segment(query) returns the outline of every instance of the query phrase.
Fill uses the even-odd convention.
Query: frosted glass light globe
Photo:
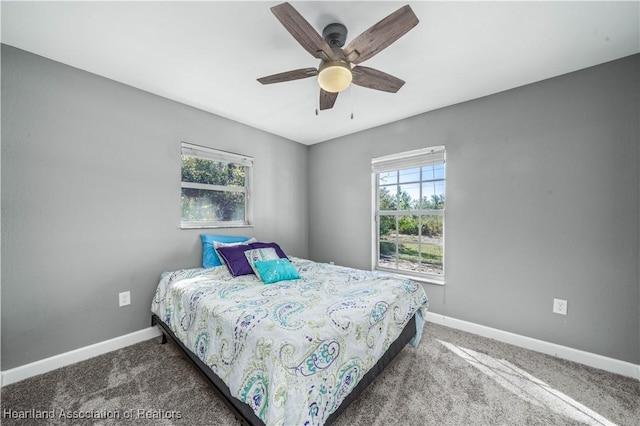
[[[331,62],[326,62],[321,65],[318,76],[318,82],[321,88],[327,92],[334,93],[340,92],[348,88],[352,81],[352,74],[350,66],[345,61],[329,61]]]

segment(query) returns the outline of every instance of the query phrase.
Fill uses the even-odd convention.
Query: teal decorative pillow
[[[292,280],[300,278],[298,272],[288,259],[284,258],[272,260],[260,260],[255,262],[254,265],[257,271],[257,274],[265,284],[269,284],[285,280]]]
[[[265,248],[259,248],[245,251],[244,254],[251,268],[256,276],[260,279],[260,276],[255,266],[255,262],[259,261],[270,260],[275,260],[280,258],[275,249],[271,247]]]

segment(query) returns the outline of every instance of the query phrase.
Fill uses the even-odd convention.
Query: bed
[[[424,323],[423,315],[429,301],[421,285],[382,273],[352,269],[293,257],[282,260],[256,263],[286,262],[297,273],[297,277],[265,283],[259,269],[255,273],[235,276],[233,269],[225,266],[179,270],[162,273],[152,305],[152,323],[161,327],[163,334],[172,340],[205,376],[242,423],[254,425],[315,425],[330,424],[408,343],[418,345]]]

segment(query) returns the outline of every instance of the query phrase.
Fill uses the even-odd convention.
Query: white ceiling
[[[284,71],[318,65],[318,61],[306,52],[281,25],[268,8],[281,2],[10,2],[2,1],[2,42],[305,144],[313,144],[429,111],[613,60],[640,52],[640,5],[639,1],[617,2],[408,2],[420,20],[419,25],[385,50],[362,64],[391,74],[406,81],[405,86],[395,95],[355,86],[340,94],[334,109],[315,114],[319,89],[314,78],[264,86],[257,82],[256,78]],[[407,2],[372,2],[350,1],[313,2],[293,1],[292,5],[321,33],[324,26],[332,22],[344,23],[349,31],[347,42]]]

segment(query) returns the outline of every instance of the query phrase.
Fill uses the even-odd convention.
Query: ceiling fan
[[[324,28],[322,36],[288,3],[283,3],[270,9],[280,22],[298,42],[306,50],[313,56],[321,60],[318,68],[301,68],[256,79],[263,84],[277,83],[317,76],[320,87],[320,110],[325,110],[333,107],[339,93],[349,87],[351,83],[367,88],[395,93],[404,85],[405,81],[376,69],[358,65],[377,54],[397,40],[418,24],[419,20],[408,5],[397,10],[368,29],[354,39],[343,49],[347,36],[347,28],[341,23],[331,23]]]

